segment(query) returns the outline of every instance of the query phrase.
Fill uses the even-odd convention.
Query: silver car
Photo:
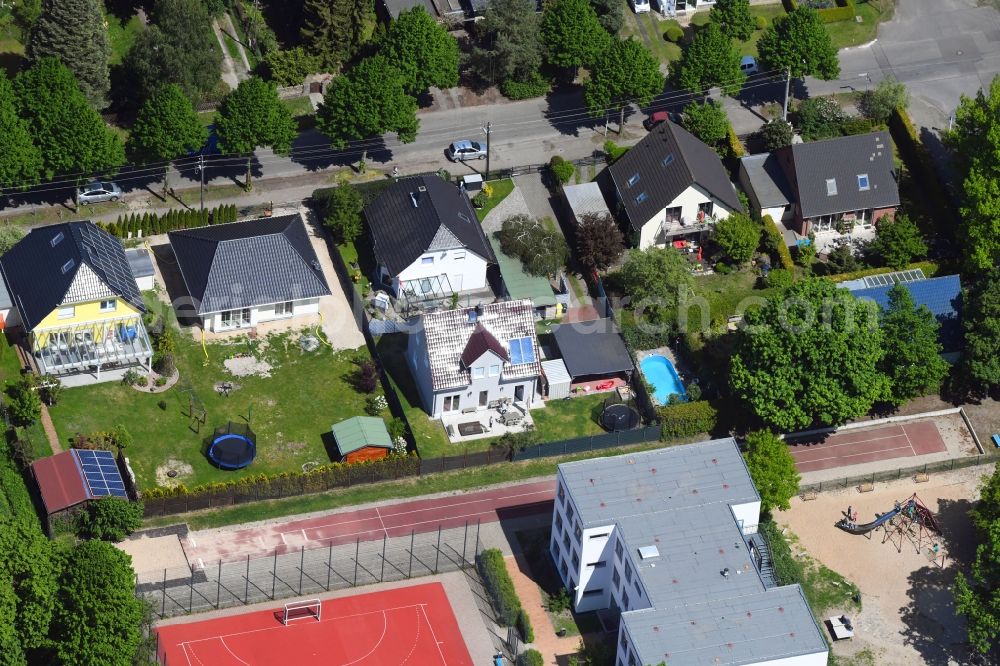
[[[81,188],[77,193],[77,201],[81,204],[90,204],[110,201],[114,202],[122,198],[123,193],[120,187],[116,184],[112,182],[93,182]]]
[[[469,140],[461,140],[452,143],[448,148],[447,153],[449,158],[454,161],[463,161],[475,159],[486,159],[486,150],[484,145],[478,142]]]

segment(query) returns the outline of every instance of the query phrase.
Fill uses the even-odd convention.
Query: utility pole
[[[789,104],[790,84],[790,67],[786,67],[786,82],[784,103],[783,110],[783,120],[787,122],[788,108]]]
[[[205,185],[204,172],[204,155],[199,153],[199,164],[198,168],[200,177],[200,190],[201,210],[204,211],[204,189]]]
[[[488,180],[490,172],[490,157],[491,159],[490,150],[491,126],[491,121],[487,121],[482,127],[482,131],[486,134],[486,168],[484,178],[484,180]]]

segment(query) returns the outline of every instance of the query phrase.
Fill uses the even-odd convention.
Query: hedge
[[[718,415],[717,410],[707,401],[693,401],[659,407],[658,413],[661,419],[661,438],[665,440],[690,436],[711,432],[716,426]]]
[[[788,247],[781,233],[773,219],[770,215],[764,215],[762,219],[764,226],[765,232],[772,240],[772,242],[775,246],[779,261],[784,269],[791,271],[794,276],[795,265]]]
[[[549,168],[558,183],[561,185],[568,183],[573,177],[575,173],[575,167],[573,163],[566,160],[559,155],[555,155],[550,159]]]
[[[730,156],[735,159],[739,159],[747,154],[746,150],[736,133],[731,123],[728,128],[727,137],[727,150]]]
[[[502,82],[499,87],[502,94],[510,100],[520,100],[539,97],[546,95],[549,91],[551,87],[550,82],[539,73],[535,71],[532,75],[529,81],[523,82],[516,81],[512,79],[508,79]]]
[[[517,666],[544,666],[544,659],[542,654],[536,650],[530,649],[517,656]]]
[[[522,607],[518,612],[516,626],[525,642],[530,643],[534,642],[533,628],[529,617],[526,610]]]
[[[111,223],[98,223],[98,226],[113,235],[122,238],[128,238],[130,234],[135,237],[141,232],[143,236],[160,234],[179,229],[193,228],[236,221],[238,217],[237,205],[221,205],[211,210],[171,210],[161,215],[153,213],[132,214],[118,217],[116,221]]]
[[[856,8],[854,0],[837,0],[837,6],[829,8],[816,10],[821,19],[825,23],[831,23],[849,20],[855,20]],[[786,12],[790,13],[796,10],[799,3],[795,0],[781,0]]]
[[[522,635],[522,639],[526,642],[532,642],[534,638],[530,619],[522,606],[506,567],[502,552],[496,548],[485,550],[477,556],[477,568],[483,579],[487,591],[491,598],[498,613],[498,619],[504,626],[516,626]]]
[[[604,151],[608,158],[609,164],[613,163],[617,160],[629,150],[630,147],[620,146],[610,140],[606,140],[603,145]]]
[[[896,272],[894,268],[887,267],[864,269],[846,273],[823,276],[826,279],[836,283],[855,280],[869,276]],[[924,273],[925,277],[932,277],[938,273],[939,267],[936,262],[928,260],[909,264],[904,270],[912,270],[919,269]]]

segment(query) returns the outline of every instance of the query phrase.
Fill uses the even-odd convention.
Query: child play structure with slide
[[[882,544],[890,540],[900,553],[904,536],[909,539],[919,553],[926,539],[927,544],[935,540],[933,535],[941,533],[940,526],[934,514],[920,500],[915,493],[911,497],[903,501],[897,501],[890,511],[876,515],[875,520],[862,524],[856,523],[856,514],[850,516],[850,508],[848,515],[836,523],[836,527],[851,534],[865,536],[870,539],[873,532],[881,528],[884,533]],[[938,544],[934,543],[932,550],[935,555],[938,551]]]

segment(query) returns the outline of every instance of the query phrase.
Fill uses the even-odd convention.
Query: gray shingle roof
[[[887,131],[880,131],[868,134],[840,137],[819,141],[795,144],[781,150],[789,151],[792,159],[791,173],[788,173],[787,153],[782,161],[795,192],[798,205],[804,218],[868,209],[896,207],[900,202],[897,180],[893,168],[892,142]],[[868,175],[868,190],[859,189],[858,175]],[[835,181],[836,194],[829,194],[827,180]]]
[[[534,353],[532,362],[516,364],[504,359],[501,375],[503,379],[519,379],[532,377],[540,375],[540,357],[534,323],[534,307],[530,300],[501,302],[480,306],[481,312],[472,316],[476,311],[475,307],[424,314],[421,319],[427,342],[427,350],[433,390],[437,391],[449,388],[469,385],[471,381],[469,368],[462,362],[462,356],[468,345],[469,340],[480,325],[507,350],[507,357],[511,358],[509,351],[509,340],[517,338],[530,338]]]
[[[747,175],[760,208],[768,208],[787,205],[793,200],[794,195],[788,182],[775,156],[770,153],[765,153],[741,158],[741,166]]]
[[[613,374],[632,371],[634,367],[631,357],[613,321],[609,319],[599,319],[592,321],[563,324],[552,328],[552,333],[567,369],[574,378],[586,376]]]
[[[609,170],[632,226],[636,231],[690,186],[696,184],[731,210],[742,211],[742,204],[717,153],[683,128],[667,120],[659,125],[613,164]]]
[[[294,214],[170,232],[169,237],[185,284],[199,314],[211,313],[234,308],[259,306],[267,304],[329,295],[330,291],[300,215]]]
[[[384,190],[364,211],[377,260],[395,277],[430,249],[448,249],[440,245],[442,237],[449,237],[445,230],[457,241],[456,247],[463,247],[494,264],[495,257],[467,196],[456,187],[437,176],[420,176],[400,179]]]
[[[36,228],[0,258],[0,266],[10,294],[20,313],[26,330],[31,330],[45,317],[60,305],[117,295],[140,311],[145,311],[142,298],[130,269],[121,241],[88,221],[78,221]]]

